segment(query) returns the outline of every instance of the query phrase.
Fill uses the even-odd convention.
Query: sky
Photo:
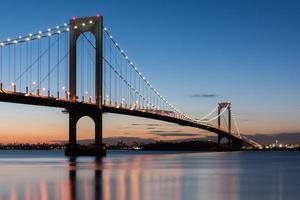
[[[93,16],[99,13],[104,16],[104,23],[114,37],[155,88],[174,105],[189,115],[200,117],[207,113],[221,101],[232,101],[232,111],[236,116],[241,132],[247,135],[295,135],[300,138],[300,94],[299,90],[300,58],[300,29],[299,25],[300,15],[300,2],[295,0],[253,0],[249,1],[229,0],[225,1],[221,0],[202,1],[198,0],[153,0],[149,1],[131,0],[70,0],[60,1],[56,0],[40,1],[32,0],[22,1],[2,0],[0,18],[0,38],[6,39],[62,24],[74,16]],[[67,139],[68,118],[58,109],[4,103],[0,103],[0,143],[15,142],[47,142]],[[107,114],[104,117],[104,137],[135,137],[163,139],[191,138],[212,135],[204,131],[146,119]],[[93,122],[88,118],[83,118],[78,125],[79,130],[78,139],[93,138]]]

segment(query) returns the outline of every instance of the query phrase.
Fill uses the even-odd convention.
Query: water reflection
[[[51,156],[7,158],[0,157],[0,200],[94,200],[135,200],[170,199],[174,200],[187,199],[213,199],[217,200],[254,199],[279,199],[292,197],[300,195],[298,187],[300,183],[300,154],[295,153],[269,154],[233,153],[173,154],[135,155],[120,153],[116,153],[102,159],[86,158],[74,158],[66,159],[63,155],[55,157]]]
[[[100,200],[102,199],[102,159],[100,158],[95,158],[94,165],[90,171],[95,174],[94,175],[94,180],[89,180],[86,175],[88,174],[84,173],[85,174],[83,178],[77,175],[82,171],[80,170],[85,170],[77,166],[78,164],[76,158],[77,157],[71,157],[69,161],[69,189],[70,193],[69,197],[63,199],[75,200],[80,199],[87,200],[91,199]]]

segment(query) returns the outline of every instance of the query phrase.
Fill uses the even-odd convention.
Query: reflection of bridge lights
[[[15,86],[15,83],[13,82],[12,81],[11,86]]]
[[[85,94],[88,94],[88,91],[85,91]]]
[[[35,85],[36,83],[36,81],[33,81],[32,84]]]
[[[63,85],[62,90],[65,90],[65,87]]]
[[[42,88],[42,91],[46,91],[46,88]]]

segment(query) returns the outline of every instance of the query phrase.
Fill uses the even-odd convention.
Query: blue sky
[[[104,16],[105,25],[152,84],[173,104],[182,110],[192,115],[201,116],[208,112],[220,101],[232,100],[233,110],[239,120],[240,128],[243,132],[251,134],[263,133],[300,132],[300,95],[299,90],[300,58],[300,29],[299,25],[300,15],[300,2],[291,0],[287,1],[274,0],[230,1],[217,0],[209,1],[189,0],[181,1],[177,0],[167,1],[154,0],[150,1],[130,0],[94,0],[36,1],[32,0],[22,1],[3,0],[0,16],[0,38],[6,38],[46,29],[63,23],[73,16],[87,16],[99,13]],[[57,110],[21,106],[24,110],[16,109],[15,105],[3,104],[0,108],[11,113],[12,118],[6,119],[8,123],[14,124],[13,119],[23,121],[27,111],[35,111],[35,115],[40,117],[47,116],[41,124],[53,123],[62,126],[66,121]],[[194,94],[216,94],[214,98],[190,98]],[[120,116],[108,116],[107,127],[114,126],[112,121],[119,121]],[[46,131],[45,129],[35,129],[34,133]],[[62,123],[57,119],[64,119]]]

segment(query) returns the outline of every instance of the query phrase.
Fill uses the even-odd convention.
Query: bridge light
[[[42,34],[42,31],[37,32],[40,34]]]
[[[104,27],[104,31],[107,31],[107,29],[108,28]]]
[[[32,37],[33,34],[31,33],[30,32],[29,37]]]
[[[26,41],[29,41],[30,39],[31,38],[26,38]]]
[[[121,53],[123,53],[123,50],[121,50]]]
[[[59,30],[56,32],[59,34],[62,32]]]
[[[64,26],[67,26],[67,23],[64,23]]]
[[[56,29],[59,29],[61,27],[57,26],[56,25]]]
[[[17,37],[20,39],[23,37],[21,36]]]
[[[37,36],[40,40],[41,36],[40,35]]]
[[[12,40],[9,38],[6,40],[9,42]]]
[[[128,60],[128,56],[127,56],[124,58]]]
[[[50,32],[51,30],[51,28],[48,28],[47,31]]]
[[[46,34],[49,36],[51,36],[51,33]]]
[[[1,43],[1,46],[4,46],[4,43]]]
[[[70,31],[69,27],[68,29],[67,27],[66,31]]]
[[[14,40],[14,43],[18,43],[18,41],[16,40]]]
[[[74,29],[77,29],[78,27],[79,26],[74,26]]]
[[[88,22],[91,24],[94,22],[91,20]]]
[[[84,23],[82,23],[83,28],[85,26],[87,25]]]
[[[111,40],[113,37],[114,36],[110,36]]]
[[[74,16],[73,15],[72,20],[76,20],[76,18],[78,17]]]
[[[100,14],[96,14],[96,17],[99,18],[100,16]]]

